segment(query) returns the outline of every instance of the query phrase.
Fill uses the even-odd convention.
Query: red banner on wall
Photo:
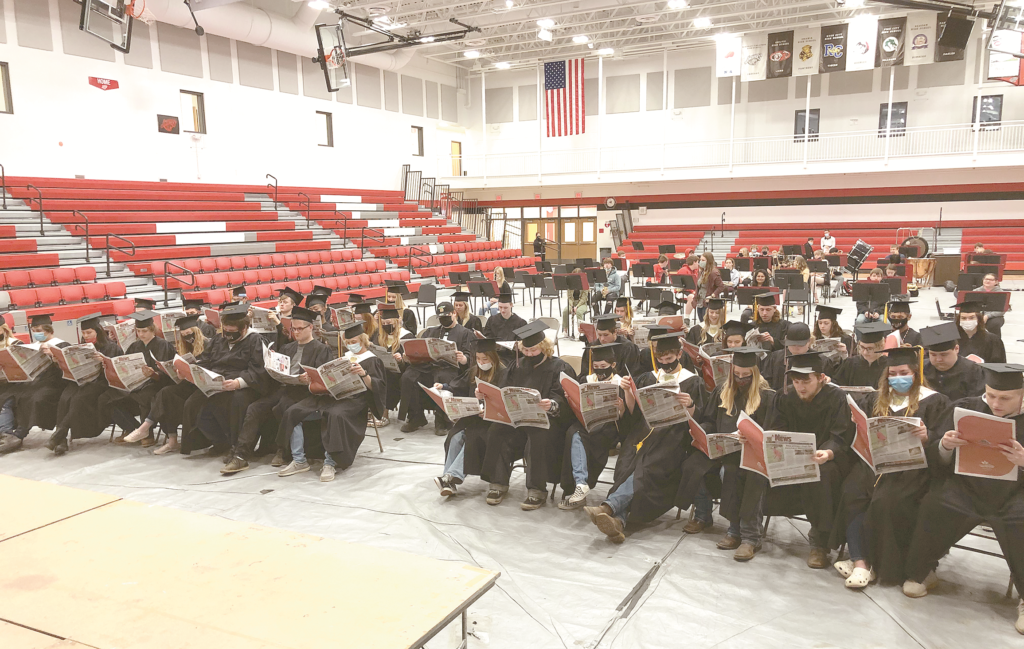
[[[93,77],[89,77],[89,84],[102,90],[118,89],[119,85],[118,81],[110,79]]]

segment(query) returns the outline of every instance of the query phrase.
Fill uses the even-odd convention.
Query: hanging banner
[[[934,63],[934,48],[937,41],[936,36],[936,25],[937,13],[928,11],[910,13],[907,18],[905,34],[906,51],[903,64],[909,66]]]
[[[943,46],[938,43],[939,36],[941,35],[945,27],[946,18],[946,14],[937,14],[936,19],[936,30],[934,34],[935,47],[934,50],[934,62],[942,62],[963,60],[965,56],[965,50],[953,47]]]
[[[850,21],[849,26],[846,71],[853,71],[867,70],[875,68],[875,57],[878,29],[878,17],[871,15],[861,15]]]
[[[822,73],[845,71],[847,63],[846,52],[848,24],[844,23],[821,27],[821,48],[819,70]]]
[[[1012,30],[995,30],[992,36],[991,47],[989,54],[988,79],[1006,81],[1015,85],[1020,85],[1022,69],[1024,69],[1024,59],[1013,56],[1012,52],[1024,52],[1024,33]]]
[[[720,35],[716,37],[716,77],[730,77],[739,75],[740,71],[742,40],[740,35]]]
[[[904,65],[905,55],[905,41],[906,17],[880,19],[878,22],[877,39],[878,46],[876,52],[875,67],[888,67]]]
[[[820,53],[820,40],[821,30],[817,28],[801,28],[794,31],[793,61],[792,76],[807,76],[818,73]]]
[[[768,40],[767,33],[757,33],[742,36],[742,53],[741,82],[766,80]]]
[[[768,33],[768,56],[766,76],[770,79],[791,77],[793,72],[794,31]]]

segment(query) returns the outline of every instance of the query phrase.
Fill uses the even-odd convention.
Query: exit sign
[[[496,195],[495,198],[495,200],[502,200],[502,195]]]
[[[582,198],[582,192],[575,192],[575,198]]]

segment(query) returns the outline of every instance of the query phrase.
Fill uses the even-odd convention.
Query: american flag
[[[581,134],[585,132],[584,63],[584,59],[580,58],[566,61],[550,62],[544,64],[547,131],[547,136],[552,137]]]

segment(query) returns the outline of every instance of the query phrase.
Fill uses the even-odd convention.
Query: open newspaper
[[[737,422],[738,431],[745,439],[742,446],[740,466],[767,478],[771,487],[814,482],[820,481],[820,466],[812,460],[817,449],[815,434],[774,431],[765,431],[745,413],[742,411]]]
[[[103,371],[103,362],[95,357],[95,346],[91,343],[83,343],[62,348],[53,347],[51,351],[53,359],[61,369],[64,379],[73,381],[80,386],[95,380]]]
[[[269,316],[272,310],[254,305],[250,307],[251,317],[250,327],[259,332],[267,333],[276,331],[276,325],[271,321]]]
[[[420,384],[420,386],[427,394],[443,411],[453,422],[465,417],[481,415],[481,407],[479,401],[474,397],[462,397],[454,396],[450,391],[437,389]]]
[[[161,371],[174,381],[175,385],[179,383],[184,379],[178,372],[174,365],[175,360],[179,358],[183,359],[187,363],[195,363],[195,357],[191,354],[186,354],[183,356],[176,355],[174,359],[167,361],[156,361]]]
[[[219,331],[221,328],[220,312],[216,309],[210,308],[205,308],[204,313],[207,322]]]
[[[540,406],[541,396],[539,392],[532,389],[512,386],[501,388],[480,380],[477,387],[484,400],[483,420],[509,425],[513,427],[532,427],[546,429],[550,427],[547,414]]]
[[[348,356],[331,360],[317,368],[310,367],[303,365],[302,369],[310,376],[309,390],[314,394],[320,394],[329,393],[334,399],[339,399],[366,391],[366,386],[362,378],[355,373],[355,368],[362,361],[375,355],[368,351],[363,354],[356,356]]]
[[[135,353],[111,358],[102,355],[101,360],[103,364],[105,376],[110,387],[125,392],[132,392],[145,385],[151,380],[144,371],[148,366],[142,353]]]
[[[105,324],[104,327],[110,339],[116,341],[122,350],[127,350],[129,346],[137,340],[134,320],[129,319],[123,322],[110,324]]]
[[[168,341],[177,344],[179,337],[179,333],[175,325],[177,320],[186,317],[186,313],[178,311],[179,312],[172,312],[159,314],[159,322],[158,335]]]
[[[679,384],[673,381],[668,381],[637,389],[634,382],[630,387],[635,401],[649,426],[654,428],[672,425],[685,421],[689,418],[689,414],[677,397],[680,391]]]
[[[700,368],[706,388],[711,391],[725,383],[731,370],[732,362],[732,355],[722,343],[712,342],[701,346],[699,358],[701,363]]]
[[[402,369],[392,353],[382,346],[370,344],[369,349],[376,357],[380,359],[386,371],[397,373],[401,373]]]
[[[305,385],[301,379],[307,375],[300,370],[300,374],[293,374],[291,366],[291,357],[271,350],[264,343],[263,348],[263,356],[265,369],[269,376],[280,383],[287,385]]]
[[[581,333],[585,336],[587,344],[592,344],[597,341],[597,334],[596,325],[592,323],[580,322],[579,326]]]
[[[713,460],[742,449],[742,445],[736,433],[721,433],[707,434],[695,420],[691,418],[689,423],[692,441],[692,445]]]
[[[921,440],[913,434],[913,430],[921,425],[921,419],[912,417],[882,417],[868,418],[851,396],[847,394],[847,399],[856,428],[856,434],[852,448],[877,475],[924,468],[928,466]]]
[[[355,315],[352,309],[345,307],[330,307],[330,316],[332,324],[336,327],[340,329],[349,324],[353,323],[355,320]]]
[[[631,325],[634,333],[634,343],[642,347],[647,345],[650,340],[650,331],[647,326],[655,324],[655,318],[634,318]]]
[[[609,382],[579,383],[563,372],[560,376],[560,382],[565,396],[576,417],[588,432],[592,431],[596,426],[607,422],[615,422],[619,416],[618,410],[619,390],[617,383]]]
[[[447,363],[453,366],[458,366],[456,355],[457,351],[456,343],[436,338],[418,338],[400,341],[406,358],[411,364],[423,364],[438,361]]]
[[[20,383],[32,381],[45,371],[52,363],[51,358],[42,352],[40,343],[32,344],[14,344],[0,350],[0,367],[10,383]]]
[[[183,357],[177,355],[173,361],[174,368],[180,376],[197,387],[206,396],[223,391],[224,376],[206,369],[193,362],[189,362]]]
[[[1004,456],[999,448],[1000,444],[1011,444],[1016,437],[1015,421],[957,407],[954,411],[954,426],[960,437],[969,444],[956,448],[955,473],[962,475],[1010,481],[1018,480],[1019,468]]]
[[[810,351],[821,353],[822,357],[831,361],[837,363],[848,358],[849,351],[841,347],[843,343],[841,338],[822,338],[815,341],[811,346]]]
[[[869,386],[842,386],[837,384],[833,384],[838,388],[848,393],[855,394],[866,394],[876,392],[876,388]]]

